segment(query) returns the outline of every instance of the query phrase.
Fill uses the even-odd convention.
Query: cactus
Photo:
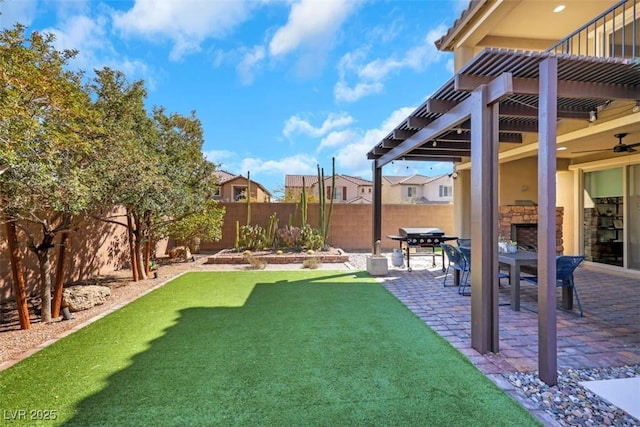
[[[302,226],[306,225],[307,221],[307,202],[306,181],[304,175],[302,178],[302,183],[301,204],[301,226]]]
[[[247,225],[250,225],[251,221],[251,186],[250,175],[250,171],[248,171],[247,174],[247,189],[245,195],[245,196],[247,203]]]
[[[269,246],[276,246],[277,241],[276,240],[276,232],[278,228],[278,222],[277,214],[275,213],[270,216],[266,232],[266,240]]]
[[[323,244],[326,245],[326,239],[328,238],[331,220],[333,209],[334,202],[334,198],[331,197],[328,215],[324,225],[324,229],[321,229],[322,236],[323,240]],[[335,188],[335,157],[332,157],[332,188],[336,189]]]
[[[235,246],[236,250],[239,250],[240,246],[240,235],[239,228],[240,230],[239,221],[236,220],[236,227],[235,242]]]

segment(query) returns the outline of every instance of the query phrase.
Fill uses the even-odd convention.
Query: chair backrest
[[[466,262],[469,267],[471,266],[471,249],[469,248],[470,247],[465,245],[463,246],[458,248],[464,258]]]
[[[463,246],[467,246],[467,247],[471,246],[471,239],[469,238],[460,238],[456,240],[456,242],[458,247]]]
[[[462,254],[458,248],[452,245],[445,243],[439,243],[442,249],[451,263],[462,268],[466,265],[465,259]]]
[[[557,256],[556,261],[556,279],[566,285],[570,285],[575,270],[585,258],[584,256],[571,256],[564,255],[560,256]]]

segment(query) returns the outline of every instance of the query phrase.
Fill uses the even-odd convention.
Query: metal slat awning
[[[451,127],[440,129],[434,138],[417,142],[410,150],[395,158],[388,157],[389,150],[397,146],[468,98],[475,87],[489,82],[504,73],[509,73],[514,81],[513,94],[499,102],[499,142],[520,143],[524,133],[538,133],[538,101],[537,86],[540,62],[554,56],[558,61],[558,93],[557,104],[558,118],[588,120],[590,112],[615,100],[640,100],[640,63],[634,59],[579,56],[546,52],[530,52],[499,49],[485,49],[408,116],[366,154],[380,166],[403,157],[408,160],[440,161],[444,160],[457,161],[470,155],[470,124],[468,120]]]

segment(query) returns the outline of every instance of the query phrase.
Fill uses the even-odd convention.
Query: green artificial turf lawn
[[[40,425],[126,426],[269,425],[318,425],[329,426],[354,425],[422,426],[437,425],[537,425],[535,419],[472,366],[467,360],[365,273],[314,271],[245,271],[241,272],[203,272],[184,274],[161,288],[48,347],[0,374],[0,414],[5,425],[35,425],[39,418],[55,415],[55,421],[40,420]]]

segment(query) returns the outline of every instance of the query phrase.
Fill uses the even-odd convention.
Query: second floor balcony
[[[640,7],[637,0],[623,0],[593,19],[547,50],[551,52],[575,55],[624,58],[640,58],[640,30],[638,26]]]

